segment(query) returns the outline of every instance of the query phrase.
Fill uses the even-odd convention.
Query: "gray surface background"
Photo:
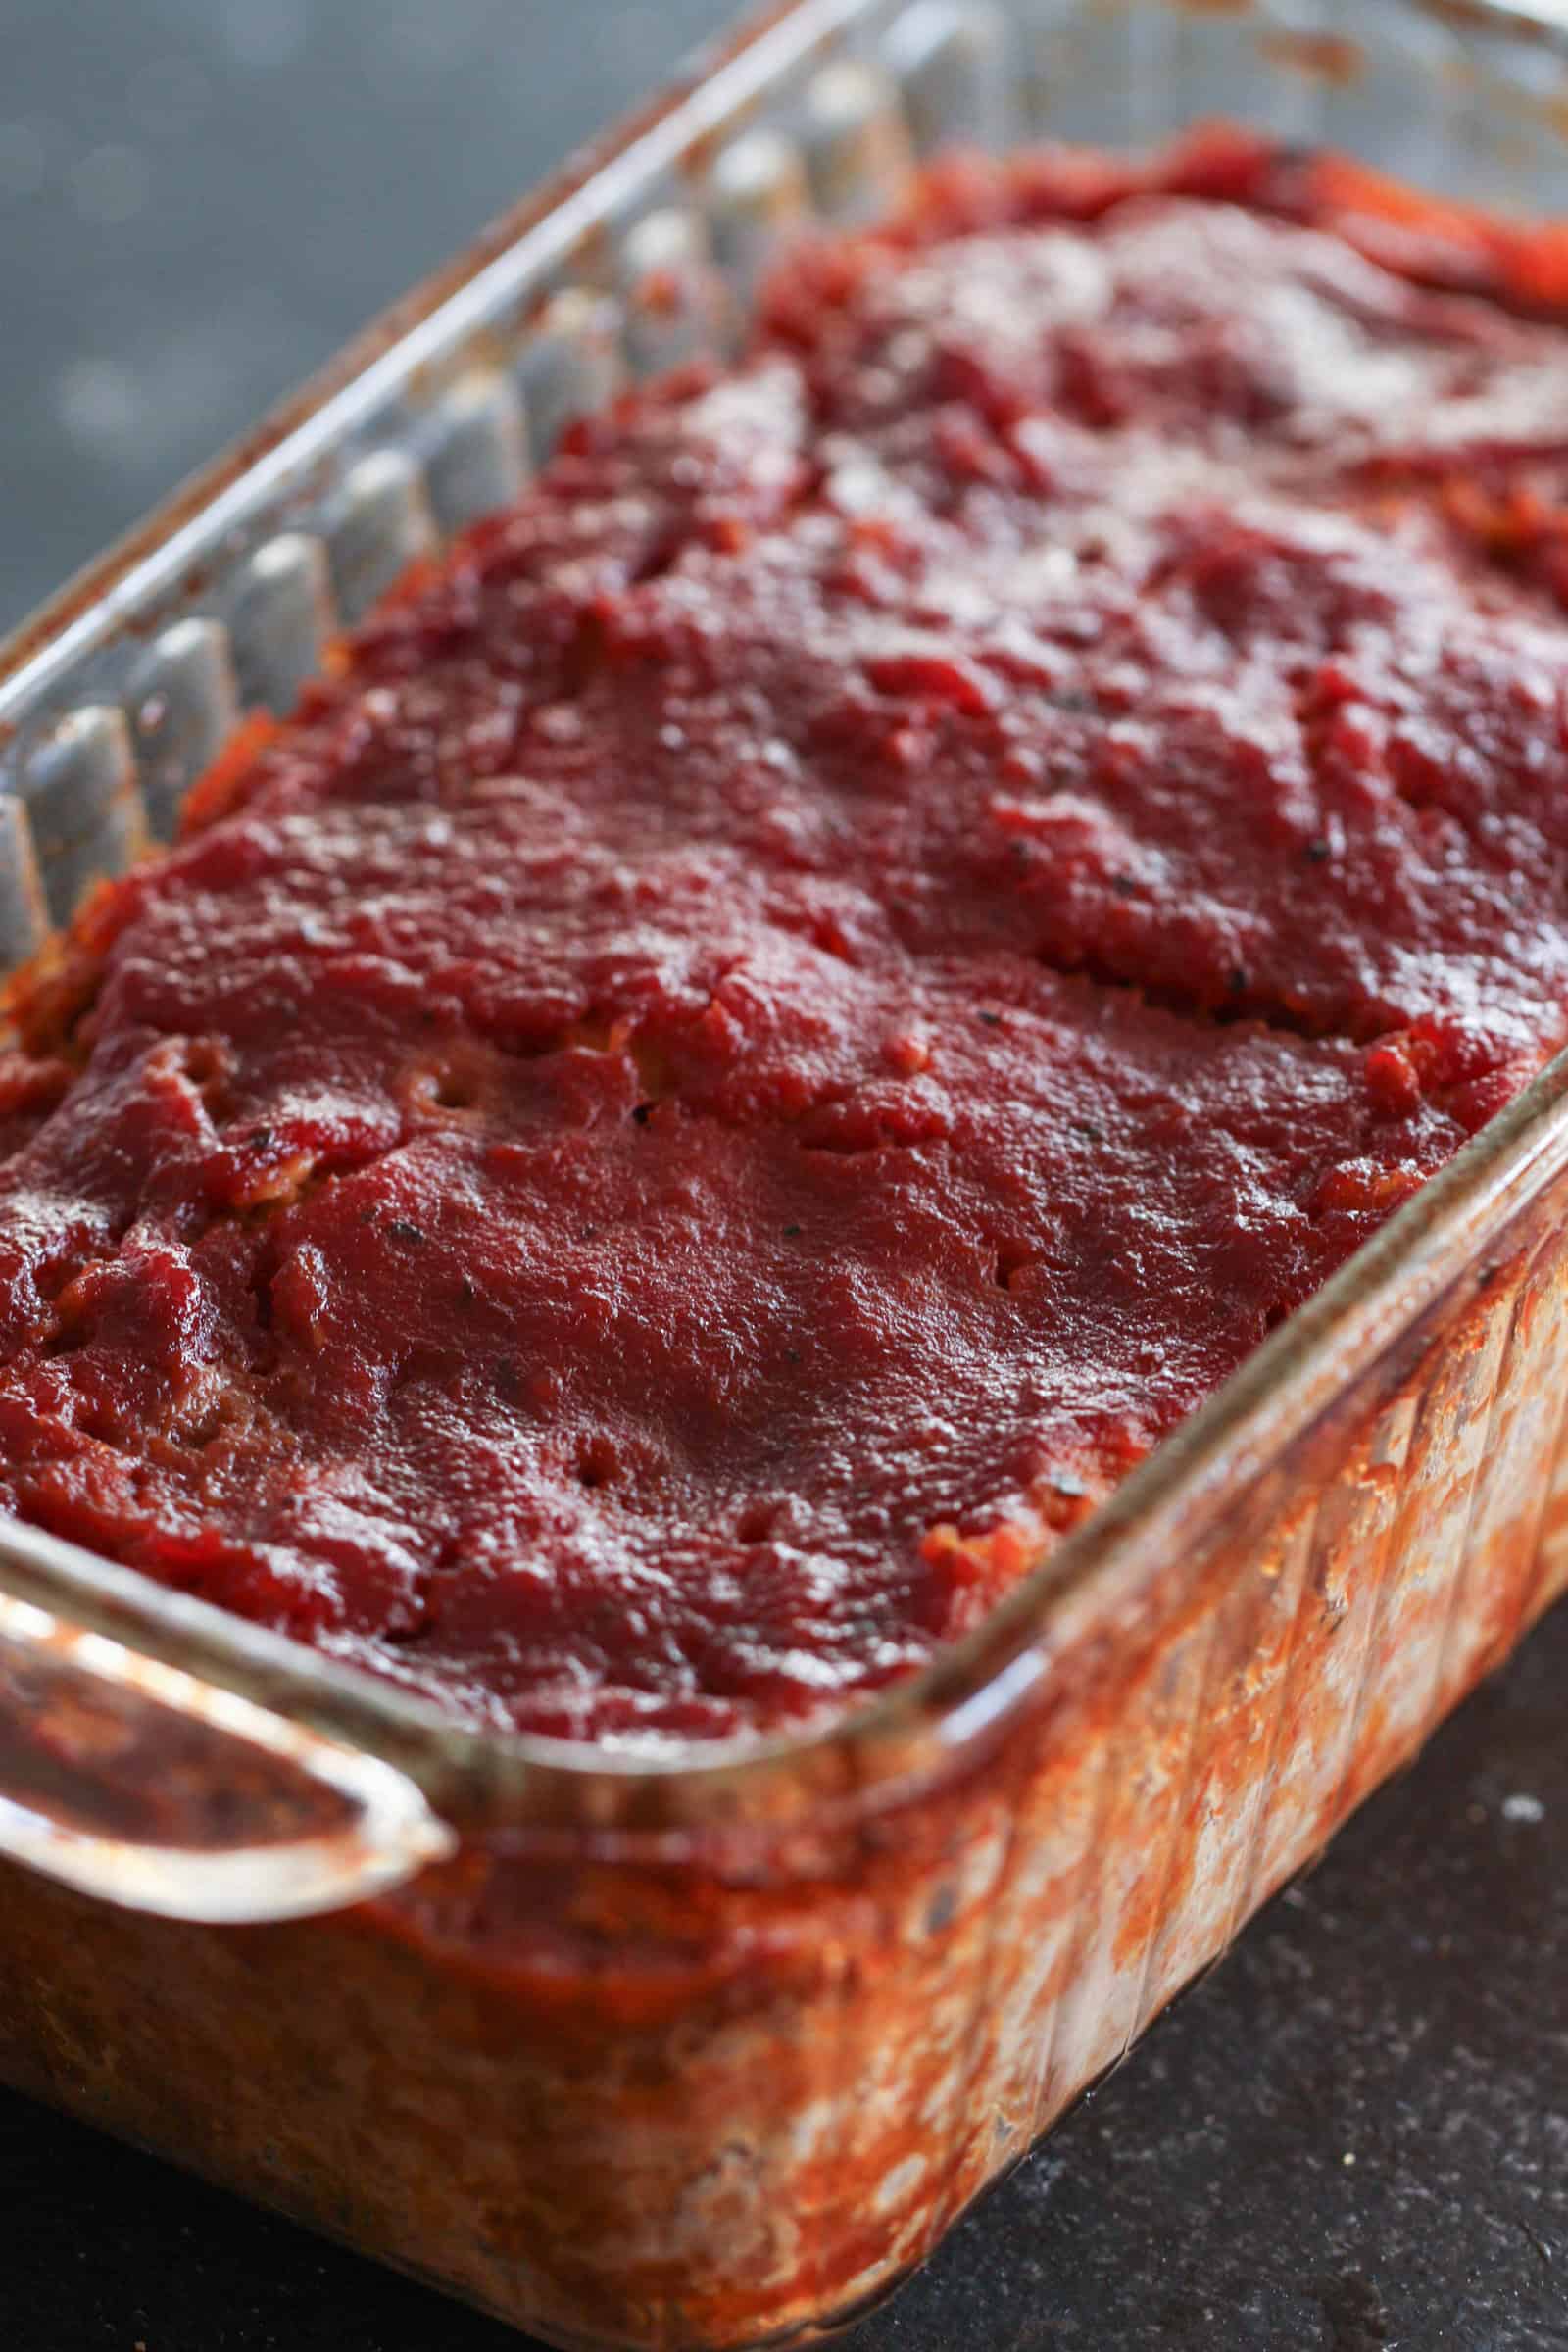
[[[331,354],[349,332],[449,254],[577,143],[655,86],[680,55],[735,14],[729,0],[2,0],[0,30],[0,626],[3,630],[194,466],[217,451]]]
[[[926,2274],[854,2339],[855,2352],[1535,2352],[1568,2345],[1568,1616],[1560,1611],[1506,1676],[1478,1695],[1413,1773],[1369,1806],[1316,1874],[1288,1892],[1032,2160],[962,2226]],[[0,30],[0,627],[9,623],[392,297],[727,16],[723,0],[6,0]],[[0,2095],[0,2352],[507,2352],[519,2338],[25,2102]]]

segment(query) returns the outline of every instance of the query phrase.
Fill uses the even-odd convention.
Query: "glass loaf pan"
[[[24,1528],[0,1529],[0,2075],[441,2284],[563,2346],[722,2348],[808,2335],[883,2294],[1423,1737],[1568,1581],[1563,1353],[1568,1342],[1568,1066],[1559,1061],[1430,1186],[969,1640],[876,1703],[814,1735],[643,1760],[458,1729],[397,1693]],[[1447,193],[1568,213],[1568,74],[1543,10],[1174,5],[1167,0],[801,0],[771,14],[411,299],[308,394],[74,585],[0,654],[0,941],[11,963],[33,954],[89,885],[167,832],[183,795],[249,707],[285,708],[330,638],[440,534],[509,497],[564,418],[638,371],[734,336],[759,267],[804,219],[869,217],[933,144],[1054,136],[1137,145],[1217,113],[1358,151]]]

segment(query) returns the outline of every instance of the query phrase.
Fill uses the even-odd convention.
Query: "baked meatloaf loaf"
[[[791,1721],[899,1677],[974,1620],[1539,1068],[1568,1024],[1568,352],[1551,247],[1401,203],[1349,169],[1213,134],[1143,170],[1073,153],[939,169],[890,228],[799,253],[773,282],[745,359],[662,381],[576,427],[523,500],[416,578],[346,643],[286,725],[250,728],[197,793],[175,851],[99,891],[64,947],[19,985],[0,1081],[0,1501],[18,1515],[494,1724],[622,1742],[723,1734]]]

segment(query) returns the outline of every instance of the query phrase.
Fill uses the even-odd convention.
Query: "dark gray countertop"
[[[1477,1695],[1412,1774],[1375,1799],[1315,1875],[1287,1892],[1048,2145],[975,2213],[900,2301],[854,2338],[855,2352],[1560,2352],[1568,2337],[1568,1612],[1559,1611],[1506,1675]],[[730,12],[722,0],[10,0],[0,103],[0,626],[10,621],[406,284]],[[515,2336],[87,2131],[0,2093],[0,2352],[507,2352]]]

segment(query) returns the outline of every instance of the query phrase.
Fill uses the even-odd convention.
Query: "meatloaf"
[[[1145,167],[1070,152],[939,167],[887,227],[801,250],[774,276],[743,359],[667,377],[575,426],[522,500],[410,579],[334,656],[286,724],[249,727],[194,795],[176,847],[97,892],[66,942],[17,985],[0,1079],[0,1502],[14,1514],[428,1695],[468,1721],[627,1744],[779,1728],[887,1684],[973,1623],[1536,1071],[1568,1030],[1568,353],[1555,246],[1407,199],[1351,169],[1212,133]]]

